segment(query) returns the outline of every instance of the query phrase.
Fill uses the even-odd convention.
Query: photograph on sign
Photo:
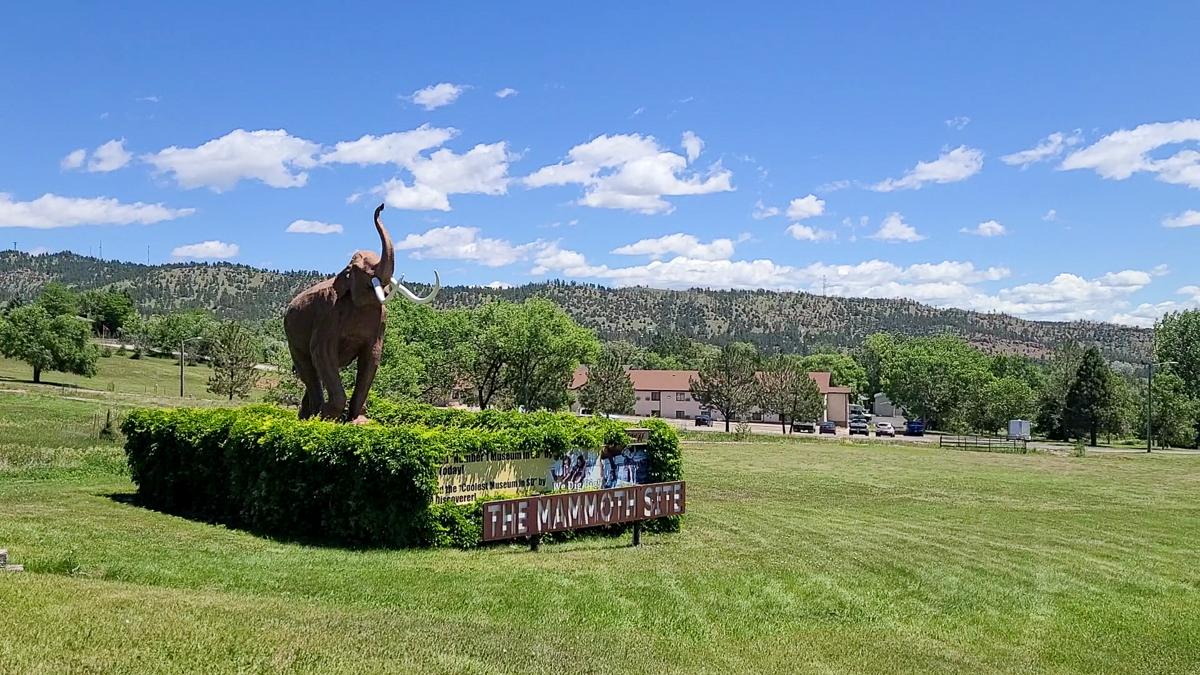
[[[603,449],[599,451],[579,450],[568,453],[551,467],[548,477],[551,491],[560,490],[601,489],[645,483],[648,479],[649,468],[648,455],[643,447],[619,449]]]

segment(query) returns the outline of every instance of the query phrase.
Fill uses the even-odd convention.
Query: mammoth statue
[[[356,251],[351,261],[341,272],[304,290],[290,302],[284,317],[284,325],[296,374],[304,383],[306,390],[298,412],[301,419],[318,415],[327,420],[346,420],[356,424],[367,422],[363,412],[368,392],[373,382],[382,352],[386,317],[385,303],[396,290],[414,303],[422,304],[432,301],[440,289],[440,279],[435,271],[435,284],[431,293],[423,298],[414,294],[393,277],[395,259],[392,241],[380,219],[382,204],[375,210],[374,221],[382,244],[382,256],[370,251]],[[340,370],[357,359],[357,371],[354,390],[347,409],[346,394],[340,379]],[[327,401],[322,390],[329,392]]]

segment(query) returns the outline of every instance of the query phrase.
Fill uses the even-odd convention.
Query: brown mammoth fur
[[[284,325],[296,374],[307,388],[298,413],[301,419],[319,415],[325,419],[362,423],[367,421],[363,413],[368,392],[373,382],[382,352],[387,313],[384,303],[395,289],[415,302],[427,302],[433,299],[441,285],[436,282],[433,292],[425,298],[417,297],[393,279],[394,265],[394,246],[380,219],[382,204],[375,211],[374,222],[381,241],[382,255],[369,251],[357,251],[349,265],[335,276],[317,283],[298,294],[290,303],[284,316]],[[340,378],[340,370],[357,360],[357,373],[354,389],[347,408],[346,393]]]

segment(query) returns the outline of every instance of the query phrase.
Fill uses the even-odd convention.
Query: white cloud
[[[947,126],[958,130],[965,128],[970,122],[970,118],[965,116],[960,116],[944,122]]]
[[[395,250],[412,250],[410,257],[416,259],[442,259],[469,260],[488,267],[499,267],[527,258],[533,250],[542,245],[538,242],[516,246],[505,240],[481,237],[479,228],[459,226],[432,228],[422,234],[409,234],[404,239],[394,242]]]
[[[1163,146],[1200,141],[1200,120],[1193,119],[1173,122],[1144,124],[1132,130],[1120,130],[1102,138],[1089,147],[1079,150],[1065,158],[1060,166],[1063,170],[1092,169],[1106,179],[1123,180],[1138,172],[1152,173],[1161,182],[1186,185],[1193,188],[1200,188],[1200,153],[1191,148],[1183,149],[1168,157],[1161,159],[1151,157],[1149,153]]]
[[[1200,211],[1194,210],[1189,210],[1179,215],[1165,219],[1161,222],[1164,227],[1175,228],[1187,227],[1200,225]]]
[[[729,259],[734,254],[735,244],[733,240],[725,238],[716,239],[707,244],[703,244],[693,235],[678,233],[653,239],[646,239],[613,250],[612,254],[629,255],[649,255],[654,260],[660,260],[667,254],[676,254],[700,260],[711,261]]]
[[[685,149],[688,161],[690,163],[696,160],[700,154],[704,145],[704,141],[697,136],[691,131],[685,131],[682,137],[681,147]]]
[[[786,232],[795,239],[815,242],[836,239],[836,233],[832,231],[817,229],[797,223],[788,227]]]
[[[1001,290],[995,296],[978,303],[988,309],[1030,318],[1049,320],[1111,320],[1120,317],[1127,323],[1136,323],[1135,318],[1123,312],[1127,305],[1126,298],[1151,283],[1151,275],[1145,271],[1126,270],[1121,272],[1106,274],[1091,280],[1069,273],[1059,274],[1046,284],[1032,283]]]
[[[759,220],[777,216],[781,213],[780,209],[777,207],[767,207],[763,204],[762,200],[758,200],[754,206],[751,214],[754,219]]]
[[[110,172],[126,166],[132,158],[132,154],[125,150],[123,146],[125,139],[112,140],[98,147],[92,154],[87,166],[87,172]]]
[[[328,224],[320,221],[300,220],[295,220],[285,230],[289,233],[303,233],[320,234],[343,233],[343,226],[339,224]]]
[[[986,237],[990,237],[999,236],[1007,234],[1006,227],[994,220],[979,223],[975,228],[961,228],[960,232]]]
[[[418,210],[450,210],[449,195],[470,193],[495,195],[506,193],[509,180],[507,174],[508,164],[517,157],[507,151],[507,143],[480,144],[461,155],[443,147],[427,157],[422,152],[441,146],[459,133],[454,128],[438,128],[424,125],[416,129],[378,137],[367,135],[355,141],[341,142],[319,159],[322,164],[347,163],[360,165],[391,164],[411,172],[413,178],[411,182],[398,178],[391,179],[373,189],[374,193],[384,195],[385,202],[394,208]]]
[[[823,192],[823,193],[836,191],[845,189],[851,186],[851,181],[845,180],[840,180],[819,185],[815,189],[816,192]]]
[[[803,198],[793,199],[790,203],[786,213],[787,217],[792,220],[800,220],[824,214],[825,202],[819,199],[814,195],[811,194]]]
[[[172,256],[176,258],[209,258],[224,259],[236,256],[239,251],[238,245],[212,240],[178,247],[172,250]]]
[[[416,163],[424,151],[440,147],[459,134],[458,130],[453,128],[439,128],[424,124],[416,129],[379,136],[366,135],[355,141],[338,142],[331,151],[324,153],[319,160],[322,164],[337,163],[363,166],[381,164],[393,164],[400,167],[409,168]]]
[[[634,117],[639,115],[643,113],[646,109],[643,107],[639,107],[632,113],[630,117]]]
[[[495,289],[505,289],[512,288],[513,284],[497,280],[485,285],[486,288]]]
[[[480,144],[461,156],[447,149],[436,150],[428,159],[419,158],[407,166],[414,179],[411,185],[398,178],[387,181],[372,191],[383,195],[386,203],[394,208],[420,210],[451,210],[448,195],[469,193],[494,195],[506,193],[509,180],[507,173],[508,164],[514,157],[508,153],[506,142]]]
[[[9,194],[0,193],[0,227],[26,227],[38,229],[46,229],[87,225],[105,225],[148,224],[174,219],[192,214],[196,209],[172,209],[159,204],[147,204],[140,202],[125,205],[112,198],[70,198],[49,194],[27,202],[15,202]]]
[[[891,213],[884,220],[879,230],[867,238],[890,242],[903,242],[912,243],[926,239],[926,237],[917,233],[914,227],[903,222],[903,217],[898,213]]]
[[[505,88],[496,92],[494,95],[502,99],[518,94],[518,91],[512,88]]]
[[[653,137],[635,134],[602,135],[569,151],[567,157],[570,161],[544,167],[523,179],[526,185],[533,187],[578,183],[586,186],[586,193],[577,203],[583,206],[629,210],[647,214],[670,213],[674,208],[663,196],[697,195],[735,190],[731,184],[732,174],[718,163],[712,165],[705,177],[697,173],[681,176],[688,163],[686,158],[661,148]]]
[[[60,167],[64,170],[76,169],[82,166],[86,158],[87,153],[86,149],[79,149],[70,153],[60,161]]]
[[[1060,132],[1052,133],[1046,138],[1041,140],[1034,148],[1000,157],[1002,162],[1011,165],[1019,165],[1026,169],[1029,165],[1058,157],[1066,148],[1082,143],[1082,132],[1077,130],[1069,135]]]
[[[451,104],[462,94],[466,87],[449,83],[439,83],[416,91],[407,99],[429,111]]]
[[[1063,321],[1072,320],[1117,321],[1144,326],[1179,302],[1129,309],[1128,297],[1150,283],[1152,274],[1142,271],[1130,270],[1102,275],[1090,280],[1071,274],[1059,274],[1048,283],[1030,283],[989,293],[978,286],[1008,278],[1011,271],[1003,267],[977,268],[969,262],[949,261],[902,266],[874,259],[854,265],[829,265],[819,262],[800,268],[769,261],[698,260],[681,256],[640,266],[617,268],[589,265],[581,253],[554,247],[539,256],[534,273],[543,274],[553,271],[567,277],[606,280],[617,286],[643,286],[678,289],[701,287],[817,292],[824,286],[829,294],[850,297],[905,298],[944,307],[955,307],[978,311],[996,311],[1033,319]],[[1178,291],[1200,304],[1200,286],[1188,286]]]
[[[942,184],[962,181],[980,172],[983,164],[983,155],[981,151],[963,146],[941,154],[937,160],[929,162],[919,162],[915,168],[909,171],[900,179],[889,179],[869,187],[872,191],[883,192],[907,189],[919,189],[927,183],[937,183]]]
[[[196,148],[172,147],[141,157],[159,171],[172,173],[179,186],[186,189],[208,187],[216,192],[223,192],[233,188],[239,180],[258,180],[269,186],[279,188],[299,187],[306,184],[308,175],[305,170],[317,165],[316,155],[320,149],[319,145],[307,140],[291,136],[285,130],[262,130],[250,132],[238,129],[220,138],[212,140]]]
[[[50,253],[50,249],[45,246],[38,246],[28,252],[32,256],[38,256],[45,255]]]
[[[1047,213],[1042,216],[1042,220],[1047,221],[1055,221],[1057,218],[1057,213],[1055,209],[1050,209]]]

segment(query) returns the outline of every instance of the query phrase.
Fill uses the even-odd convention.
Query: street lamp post
[[[187,342],[205,339],[201,336],[194,337],[181,340],[180,347],[180,396],[181,398],[185,396],[185,345]]]
[[[1147,406],[1147,448],[1146,452],[1150,454],[1152,447],[1152,415],[1153,409],[1152,405],[1153,399],[1152,385],[1154,368],[1158,366],[1178,364],[1174,361],[1164,361],[1166,362],[1152,363],[1148,364]]]

